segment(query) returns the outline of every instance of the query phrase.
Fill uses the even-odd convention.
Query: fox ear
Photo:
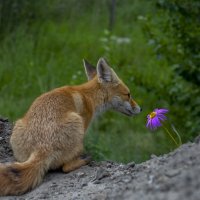
[[[88,79],[89,80],[93,79],[96,74],[96,68],[86,60],[84,59],[83,58],[83,62],[85,70],[86,75]]]
[[[104,58],[100,58],[97,64],[97,73],[98,79],[100,83],[109,82],[113,82],[118,83],[119,81],[119,79],[113,69],[109,67],[109,66],[105,60]]]

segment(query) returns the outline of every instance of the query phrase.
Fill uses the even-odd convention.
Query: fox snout
[[[131,104],[133,111],[134,114],[139,114],[142,110],[142,109],[132,98],[131,96],[130,102],[131,100]]]
[[[142,110],[138,104],[131,98],[130,99],[126,101],[121,101],[123,100],[119,97],[114,97],[112,100],[113,109],[128,116],[133,116],[140,113]]]
[[[142,110],[140,106],[133,100],[129,100],[132,102],[130,103],[129,101],[125,101],[124,103],[124,107],[122,111],[122,113],[127,115],[129,116],[133,116],[140,113]]]
[[[133,107],[133,110],[134,114],[139,114],[142,110],[142,108],[138,105],[137,105]]]

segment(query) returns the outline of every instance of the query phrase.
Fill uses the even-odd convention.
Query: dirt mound
[[[8,162],[14,159],[13,156],[11,148],[9,144],[9,140],[12,128],[12,124],[10,123],[9,123],[8,119],[2,118],[0,118],[0,162]]]
[[[131,200],[135,199],[148,200],[200,200],[200,137],[197,137],[194,143],[188,143],[181,146],[181,147],[170,153],[159,157],[154,156],[149,160],[140,164],[135,164],[134,162],[127,164],[119,164],[111,161],[95,162],[91,162],[90,164],[70,173],[66,174],[59,171],[53,172],[49,172],[46,176],[42,184],[32,191],[24,195],[17,197],[1,197],[1,199],[7,199],[12,200],[21,199],[19,200],[28,199],[36,200],[41,199],[50,199],[61,200],[65,199],[70,200],[79,200],[77,199],[86,200],[91,199],[102,200],[107,199],[120,200],[124,199]],[[8,144],[8,140],[11,130],[12,125],[6,120],[0,119],[0,162],[13,161],[12,152]]]

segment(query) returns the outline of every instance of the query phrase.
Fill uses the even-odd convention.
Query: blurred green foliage
[[[145,127],[146,115],[155,108],[170,108],[170,117],[179,131],[184,143],[199,134],[200,125],[199,118],[200,103],[199,94],[199,20],[199,6],[198,1],[192,0],[187,5],[187,1],[161,1],[130,0],[122,1],[116,0],[115,15],[115,22],[112,30],[109,30],[109,0],[98,1],[58,0],[45,0],[41,1],[25,0],[0,0],[0,105],[1,115],[14,120],[22,116],[36,97],[42,93],[59,86],[78,84],[86,81],[81,59],[86,58],[95,65],[99,57],[105,56],[113,68],[130,88],[133,96],[143,109],[143,113],[134,118],[128,118],[121,114],[110,112],[102,115],[99,120],[95,120],[89,129],[85,142],[86,150],[92,154],[96,160],[110,159],[122,162],[128,162],[132,160],[140,162],[149,158],[151,154],[162,154],[174,149],[174,145],[161,129],[152,134]],[[185,7],[186,11],[181,14]]]
[[[145,32],[149,39],[149,42],[154,49],[156,56],[162,59],[166,59],[173,72],[172,80],[165,87],[169,94],[166,99],[172,106],[172,110],[177,116],[172,120],[184,125],[185,130],[191,134],[182,136],[186,139],[194,137],[195,135],[199,134],[200,126],[200,60],[200,1],[196,0],[189,1],[185,0],[158,0],[155,5],[157,16],[155,17],[151,15],[148,16],[146,21],[143,23]],[[165,95],[167,91],[158,90],[159,94]]]

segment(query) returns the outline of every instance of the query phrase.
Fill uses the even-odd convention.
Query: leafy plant
[[[172,112],[176,114],[175,120],[181,124],[182,128],[188,135],[183,134],[183,138],[188,138],[192,139],[195,135],[199,134],[200,128],[200,98],[199,100],[200,92],[200,39],[199,35],[200,27],[199,19],[200,11],[200,2],[196,0],[189,1],[183,0],[158,0],[155,5],[157,9],[157,17],[150,16],[143,21],[143,29],[146,35],[148,35],[149,43],[154,50],[156,56],[161,59],[166,59],[173,73],[170,82],[162,88],[157,88],[159,94],[166,97],[164,98],[170,103]]]

